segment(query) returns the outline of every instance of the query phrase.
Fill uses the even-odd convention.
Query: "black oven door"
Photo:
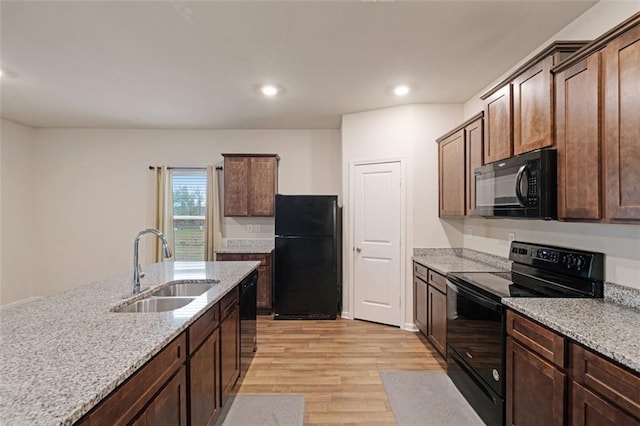
[[[504,309],[502,303],[492,299],[467,285],[462,281],[453,277],[447,277],[447,343],[478,377],[499,396],[504,397],[505,369],[504,357],[505,338]]]

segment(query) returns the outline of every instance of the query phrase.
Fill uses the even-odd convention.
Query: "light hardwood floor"
[[[306,320],[276,321],[267,316],[258,316],[258,351],[238,391],[241,394],[280,393],[303,394],[305,398],[304,423],[309,425],[350,424],[396,424],[378,373],[383,371],[416,370],[445,370],[445,363],[426,340],[418,333],[407,332],[397,328],[363,321],[342,319],[321,321]]]

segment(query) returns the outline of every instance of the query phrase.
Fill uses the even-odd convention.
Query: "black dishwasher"
[[[257,291],[258,271],[253,271],[251,275],[244,279],[241,284],[240,313],[240,335],[241,357],[241,364],[240,375],[244,377],[257,349],[257,330],[256,326],[257,304]]]

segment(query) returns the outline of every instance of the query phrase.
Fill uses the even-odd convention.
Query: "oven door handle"
[[[502,304],[490,299],[475,291],[469,288],[460,286],[453,283],[448,279],[447,281],[447,285],[452,291],[460,294],[475,302],[484,306],[497,312],[502,312]]]

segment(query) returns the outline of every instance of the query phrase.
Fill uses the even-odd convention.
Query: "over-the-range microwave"
[[[548,149],[541,149],[489,164],[475,169],[474,174],[475,180],[475,205],[471,213],[477,216],[490,217],[541,219],[549,220],[557,218],[557,183],[556,150]]]

